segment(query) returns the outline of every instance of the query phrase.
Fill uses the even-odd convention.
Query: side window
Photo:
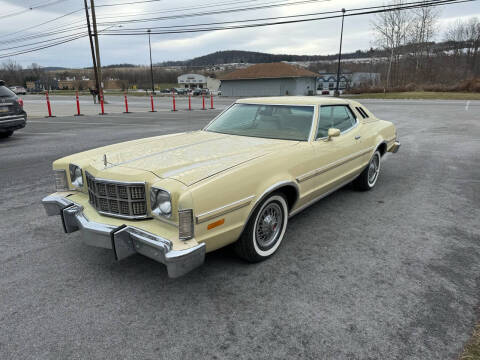
[[[328,128],[336,128],[343,132],[353,127],[356,122],[356,118],[348,107],[343,105],[337,105],[333,106],[321,106],[320,110],[320,114],[319,123],[317,134],[317,138],[328,137]]]

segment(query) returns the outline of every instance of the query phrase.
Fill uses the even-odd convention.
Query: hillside
[[[160,63],[164,66],[206,66],[219,64],[238,63],[267,63],[285,61],[308,61],[331,60],[336,59],[338,55],[334,54],[330,55],[300,55],[278,54],[273,54],[257,52],[234,50],[229,50],[227,51],[219,51],[192,59],[184,61],[171,61]],[[374,55],[378,55],[380,51],[363,51],[359,50],[353,53],[347,53],[342,56],[346,59],[351,58],[362,58]]]

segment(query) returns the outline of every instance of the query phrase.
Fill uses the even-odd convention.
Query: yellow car
[[[66,234],[80,230],[86,244],[111,249],[118,260],[138,253],[165,264],[170,277],[181,276],[202,264],[206,253],[233,243],[238,254],[247,261],[256,262],[270,257],[279,247],[284,237],[289,218],[321,198],[350,182],[359,190],[371,190],[377,182],[383,157],[388,152],[396,153],[400,146],[394,124],[377,118],[361,104],[350,100],[315,97],[269,97],[238,100],[219,115],[202,130],[147,138],[98,148],[59,159],[53,163],[57,192],[42,199],[48,215],[60,215]]]

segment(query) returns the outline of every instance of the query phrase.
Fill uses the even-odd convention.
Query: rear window
[[[0,86],[0,97],[14,97],[15,95],[11,90],[4,86]]]

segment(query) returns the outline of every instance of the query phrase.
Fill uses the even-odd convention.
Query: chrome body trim
[[[0,117],[0,125],[1,125],[18,122],[26,122],[26,120],[24,116],[19,116],[15,117],[9,117],[9,119],[5,119],[2,117]]]
[[[168,275],[173,278],[181,276],[201,265],[204,261],[206,249],[205,243],[201,243],[188,249],[180,250],[173,250],[173,242],[167,239],[132,226],[122,226],[118,227],[90,221],[83,212],[83,207],[59,195],[46,196],[42,201],[48,216],[61,215],[65,233],[80,231],[83,236],[83,242],[91,246],[112,249],[116,259],[121,260],[137,253],[143,255],[163,264],[167,267]]]
[[[289,218],[293,217],[294,216],[308,207],[331,194],[336,191],[345,186],[349,183],[356,179],[359,175],[359,174],[350,178],[346,181],[341,183],[341,184],[313,199],[307,203],[296,209],[289,214]]]
[[[256,195],[252,195],[245,198],[212,210],[198,215],[196,217],[196,223],[199,224],[229,213],[249,205]]]
[[[295,182],[291,181],[283,181],[275,184],[266,189],[255,201],[249,214],[243,225],[242,229],[242,233],[245,228],[254,212],[257,205],[269,195],[269,194],[278,189],[285,186],[293,186],[296,190],[297,195],[295,203],[291,205],[291,208],[293,208],[298,200],[300,193],[298,185]]]
[[[122,185],[134,185],[132,186],[139,185],[146,185],[146,182],[144,181],[134,181],[136,182],[130,181],[121,181],[108,179],[102,178],[98,178],[93,175],[87,171],[83,171],[86,175],[87,173],[97,181],[115,184]]]
[[[369,153],[374,147],[370,147],[353,154],[326,165],[322,167],[309,172],[299,176],[295,179],[300,183],[326,172],[335,168]]]

